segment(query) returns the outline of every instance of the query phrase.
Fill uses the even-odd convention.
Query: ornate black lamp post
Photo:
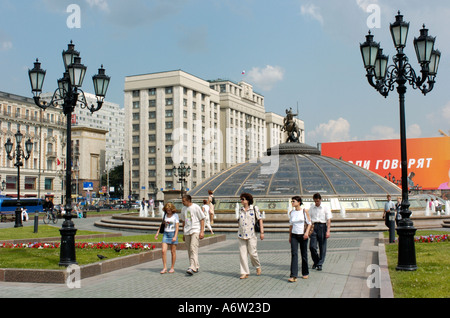
[[[26,155],[22,148],[21,144],[23,137],[22,133],[20,131],[20,127],[18,126],[17,132],[15,135],[16,143],[16,147],[13,153],[11,154],[13,150],[13,144],[10,138],[8,138],[6,144],[5,142],[5,147],[7,154],[8,159],[11,160],[16,159],[14,164],[17,168],[17,206],[15,212],[15,223],[14,227],[22,227],[22,214],[20,202],[20,167],[23,166],[23,162],[22,158],[28,160],[30,156],[33,146],[33,144],[29,138],[25,143]]]
[[[84,93],[80,88],[83,82],[87,67],[82,64],[79,52],[74,49],[74,44],[71,42],[62,54],[65,70],[62,78],[58,80],[58,87],[55,91],[49,103],[39,101],[42,89],[46,71],[42,70],[38,59],[34,64],[34,68],[29,71],[29,76],[35,103],[36,105],[45,110],[48,106],[61,106],[66,117],[67,125],[67,132],[66,155],[67,160],[66,169],[66,204],[65,208],[66,212],[64,216],[65,220],[60,231],[61,235],[60,266],[68,266],[72,264],[77,264],[75,254],[75,238],[76,230],[72,221],[72,199],[71,194],[72,188],[71,184],[72,166],[71,125],[71,116],[77,103],[81,108],[88,108],[92,113],[101,109],[110,81],[110,77],[105,75],[105,71],[102,66],[93,77],[94,88],[97,99],[97,105],[88,105]],[[62,101],[62,105],[57,103]]]
[[[179,178],[178,183],[181,183],[181,198],[184,194],[184,191],[186,179],[190,174],[191,168],[190,166],[186,166],[184,162],[182,161],[178,167],[178,168],[174,166],[172,170],[174,176]]]
[[[382,96],[387,97],[390,91],[394,90],[395,82],[397,86],[397,91],[399,95],[400,117],[401,155],[401,167],[402,175],[401,179],[402,189],[401,215],[402,219],[398,224],[397,232],[399,236],[398,261],[397,270],[407,270],[412,271],[417,269],[414,242],[414,235],[416,231],[410,218],[411,213],[409,209],[407,159],[405,113],[405,101],[406,85],[407,81],[414,89],[418,89],[425,95],[433,89],[440,59],[440,52],[434,49],[435,38],[428,35],[428,29],[422,28],[419,37],[413,40],[418,61],[421,66],[421,77],[416,74],[403,51],[405,47],[409,28],[409,23],[403,21],[403,17],[399,11],[395,22],[390,25],[391,34],[397,53],[393,58],[394,64],[388,67],[388,57],[384,55],[379,44],[373,41],[373,35],[369,33],[366,37],[366,42],[360,45],[361,52],[369,84],[377,90]]]

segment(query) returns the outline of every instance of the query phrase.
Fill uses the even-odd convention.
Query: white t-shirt
[[[176,228],[176,224],[179,223],[179,218],[178,214],[174,213],[171,217],[168,217],[166,214],[164,221],[165,223],[164,232],[175,232]]]
[[[305,213],[304,209],[298,210],[295,209],[290,212],[289,217],[289,224],[292,225],[292,234],[304,234]],[[306,222],[307,224],[311,224],[311,222],[306,217]]]
[[[184,234],[186,235],[190,235],[194,233],[200,233],[201,228],[200,225],[200,221],[204,219],[205,219],[205,215],[203,213],[201,209],[197,204],[193,203],[189,207],[183,206],[182,211],[181,209],[180,219],[185,222],[184,225]]]

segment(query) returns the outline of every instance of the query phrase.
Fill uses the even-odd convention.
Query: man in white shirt
[[[183,227],[184,233],[183,239],[186,243],[188,252],[188,256],[190,261],[190,266],[186,272],[188,275],[192,275],[198,272],[199,266],[198,256],[199,240],[204,238],[204,228],[205,216],[202,212],[201,208],[196,204],[192,203],[192,199],[190,195],[183,195],[182,199],[183,207],[181,211],[180,218]]]
[[[327,246],[327,240],[330,236],[330,231],[332,214],[329,207],[321,204],[322,202],[321,194],[317,193],[313,195],[314,204],[311,205],[309,212],[311,220],[314,225],[314,230],[310,237],[310,247],[311,257],[313,261],[313,265],[312,268],[321,271],[325,259]],[[318,251],[317,244],[319,248],[319,253]]]
[[[388,228],[389,226],[389,214],[391,209],[395,209],[395,205],[391,199],[391,195],[387,195],[387,201],[385,204],[384,212],[383,215],[383,219],[385,220],[385,224]]]

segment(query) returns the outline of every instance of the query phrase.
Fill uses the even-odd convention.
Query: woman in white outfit
[[[309,235],[308,235],[311,225],[311,221],[308,212],[300,206],[303,204],[300,196],[294,196],[291,200],[293,209],[289,214],[289,222],[290,226],[289,231],[289,242],[291,245],[291,261],[289,282],[296,282],[297,280],[299,268],[298,267],[299,259],[298,255],[299,247],[300,246],[301,259],[302,263],[302,278],[307,279],[309,274],[308,265],[308,252],[307,247]],[[307,225],[306,232],[305,229],[305,221]]]
[[[163,217],[163,221],[165,224],[164,228],[164,232],[162,242],[162,252],[163,270],[159,273],[163,274],[167,273],[167,252],[170,245],[171,252],[172,258],[172,262],[171,267],[168,273],[174,273],[174,267],[176,259],[176,249],[178,242],[179,221],[179,217],[173,204],[169,202],[165,205],[163,209],[165,213]],[[154,238],[157,240],[160,230],[159,228]]]
[[[257,239],[255,227],[257,221],[260,225],[260,239],[264,240],[264,233],[263,222],[259,210],[256,206],[253,206],[253,198],[251,194],[247,193],[242,193],[240,196],[242,206],[239,212],[239,218],[238,237],[240,257],[240,270],[241,274],[240,279],[246,279],[249,275],[248,256],[250,256],[251,263],[256,269],[256,274],[257,276],[261,275],[261,263],[260,263],[257,251]]]
[[[202,211],[205,216],[205,227],[207,227],[210,231],[212,235],[214,234],[211,226],[210,219],[210,207],[208,203],[208,200],[204,199],[203,202]]]

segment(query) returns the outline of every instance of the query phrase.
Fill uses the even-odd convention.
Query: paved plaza
[[[200,248],[199,256],[200,264],[200,272],[188,277],[185,272],[188,267],[187,251],[181,250],[177,251],[177,259],[174,273],[161,275],[162,263],[161,259],[81,280],[80,288],[69,288],[64,284],[44,284],[0,282],[0,298],[31,298],[35,297],[52,298],[187,298],[261,299],[278,298],[380,298],[380,288],[368,288],[369,277],[372,273],[367,271],[368,266],[372,264],[378,265],[379,233],[357,233],[333,233],[328,242],[328,250],[326,260],[322,271],[310,270],[309,280],[300,279],[295,283],[287,282],[290,272],[290,246],[287,233],[266,233],[266,238],[262,241],[258,240],[258,250],[262,266],[262,275],[257,277],[254,270],[248,279],[240,280],[238,244],[236,234],[228,234],[225,241]],[[97,218],[73,219],[77,229],[107,231],[92,225]],[[137,232],[122,232],[123,235],[135,235]],[[8,224],[3,223],[0,227],[13,226],[12,222]],[[170,252],[168,260],[170,267]]]

